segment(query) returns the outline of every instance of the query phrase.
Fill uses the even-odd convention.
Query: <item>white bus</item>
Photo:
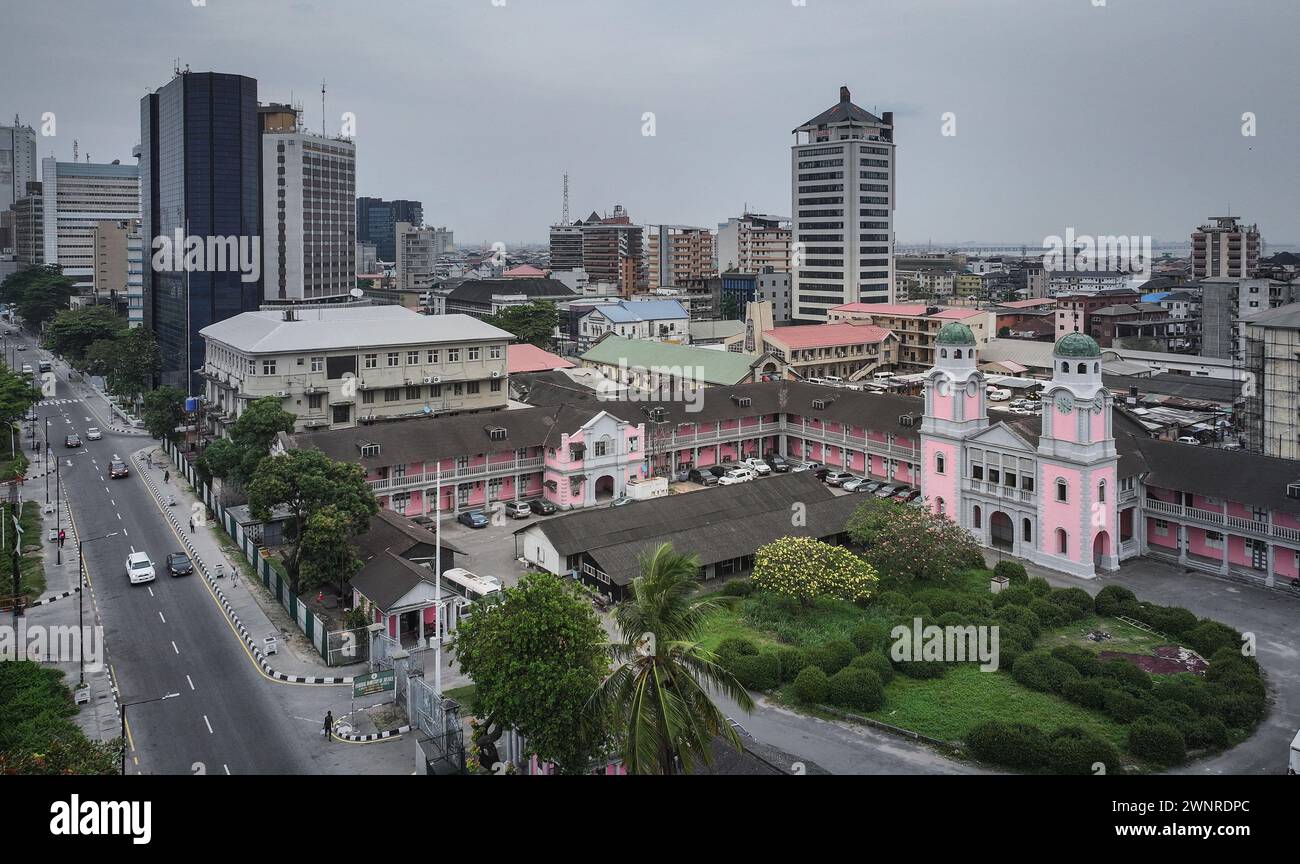
[[[471,603],[499,593],[501,589],[501,583],[499,579],[493,576],[480,576],[462,568],[450,568],[442,573],[444,581],[450,585],[453,590],[462,595]]]

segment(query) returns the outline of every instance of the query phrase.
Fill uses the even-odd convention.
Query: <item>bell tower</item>
[[[935,364],[926,377],[924,387],[924,413],[921,429],[921,489],[932,511],[956,519],[960,509],[960,496],[963,456],[962,441],[988,427],[983,375],[978,371],[976,341],[970,327],[957,322],[949,322],[937,333],[935,344]]]

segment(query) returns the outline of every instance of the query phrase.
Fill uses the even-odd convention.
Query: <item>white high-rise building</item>
[[[38,181],[36,133],[32,126],[22,126],[16,115],[12,126],[0,126],[0,211],[10,209],[17,200],[25,196],[28,184]]]
[[[790,271],[791,229],[788,217],[746,213],[739,217],[730,217],[726,223],[719,223],[717,233],[717,264],[720,272],[735,271],[747,274],[768,272],[785,273]]]
[[[42,191],[44,199],[44,259],[47,264],[58,264],[65,275],[75,280],[78,294],[93,291],[96,255],[95,232],[97,223],[106,220],[122,221],[140,219],[140,191],[138,165],[60,162],[51,156],[42,160]]]
[[[830,308],[848,303],[892,303],[894,286],[893,262],[895,191],[895,149],[891,111],[878,117],[851,103],[848,87],[841,87],[839,102],[794,130],[795,142],[792,148],[792,311],[794,319],[809,322],[825,321]]]
[[[355,146],[350,140],[293,132],[265,132],[262,137],[263,279],[265,300],[273,302],[322,302],[345,299],[356,286],[356,168]]]

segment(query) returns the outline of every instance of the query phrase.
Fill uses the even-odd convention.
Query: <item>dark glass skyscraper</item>
[[[403,199],[386,201],[380,198],[358,197],[356,209],[357,227],[357,242],[375,243],[377,256],[381,261],[392,262],[396,261],[396,225],[400,222],[406,222],[418,227],[423,224],[422,202]]]
[[[260,136],[257,109],[257,82],[253,78],[229,74],[184,72],[141,101],[141,144],[140,153],[142,228],[145,242],[144,292],[145,325],[155,330],[162,357],[162,384],[180,387],[192,395],[203,392],[195,370],[203,366],[203,344],[198,332],[210,324],[259,307],[261,292]],[[161,244],[173,244],[176,237],[199,237],[208,249],[214,248],[213,238],[241,243],[255,251],[259,278],[248,282],[238,267],[205,258],[200,266],[185,270],[179,248],[170,266],[151,266]]]

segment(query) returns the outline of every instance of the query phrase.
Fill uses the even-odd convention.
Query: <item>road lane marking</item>
[[[191,690],[193,691],[196,689],[194,684],[191,678],[187,673],[186,678]]]
[[[148,587],[148,590],[152,598],[156,596],[154,595],[151,587]]]
[[[229,767],[224,762],[223,764],[223,768],[226,774],[226,775],[230,776],[231,774]]]
[[[212,727],[206,714],[205,713],[204,718],[205,724],[210,734],[214,734]]]
[[[173,648],[176,655],[179,655],[179,650],[174,641],[171,642]]]
[[[166,621],[164,616],[162,612],[160,610],[158,613],[162,623],[166,624]]]

